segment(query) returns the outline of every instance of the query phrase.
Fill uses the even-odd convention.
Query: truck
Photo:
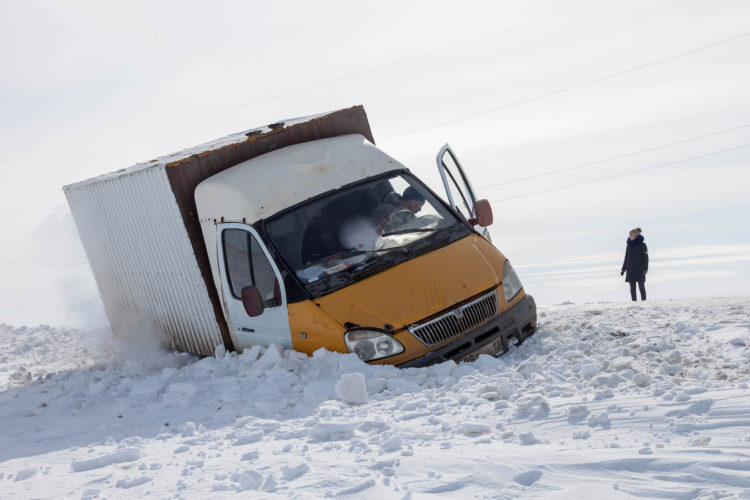
[[[209,356],[223,349],[240,352],[252,346],[278,346],[310,355],[320,349],[355,354],[365,362],[406,367],[476,359],[480,354],[500,355],[511,343],[522,341],[536,330],[536,306],[507,258],[491,243],[487,227],[494,222],[490,203],[477,197],[454,151],[447,144],[438,151],[437,164],[445,193],[440,197],[405,166],[376,147],[364,107],[356,106],[332,112],[273,123],[63,187],[114,337],[126,337],[135,329],[157,337],[165,348]]]

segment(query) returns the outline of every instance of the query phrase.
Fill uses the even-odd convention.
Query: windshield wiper
[[[306,265],[305,267],[311,267],[325,264],[331,262],[337,261],[341,259],[376,252],[376,250],[343,250],[327,256],[312,263]]]
[[[448,227],[446,228],[419,228],[399,230],[386,233],[382,234],[381,237],[418,232],[425,232],[448,231],[459,231],[463,228],[453,227]]]
[[[386,254],[382,254],[377,257],[368,260],[356,266],[349,268],[348,272],[352,280],[357,281],[363,277],[371,275],[375,271],[379,272],[396,264],[396,261],[392,258],[386,257]]]

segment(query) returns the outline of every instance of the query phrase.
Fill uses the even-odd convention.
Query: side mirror
[[[243,305],[248,316],[253,317],[259,316],[263,313],[264,309],[263,301],[257,286],[249,286],[241,289],[241,297]]]
[[[476,217],[471,219],[470,222],[474,225],[478,225],[482,227],[487,227],[493,224],[493,214],[492,209],[490,203],[486,198],[481,200],[477,200],[474,206]]]

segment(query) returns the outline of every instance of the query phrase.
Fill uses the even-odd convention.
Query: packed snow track
[[[291,351],[252,348],[241,355],[220,353],[215,359],[160,352],[135,340],[116,344],[108,331],[0,326],[0,496],[4,498],[141,498],[218,498],[234,496],[272,498],[518,498],[750,498],[750,299],[734,298],[628,304],[541,307],[538,333],[499,359],[483,356],[475,362],[406,369],[362,364],[355,356],[320,352],[309,358]]]

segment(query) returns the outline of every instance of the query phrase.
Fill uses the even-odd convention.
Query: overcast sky
[[[60,187],[232,133],[283,119],[364,104],[377,144],[438,190],[434,154],[447,141],[453,146],[481,196],[494,202],[493,242],[512,260],[528,290],[541,304],[626,300],[629,291],[619,275],[628,229],[642,226],[653,259],[647,285],[654,300],[694,296],[750,295],[750,146],[750,109],[750,35],[750,3],[742,0],[573,0],[378,2],[242,2],[238,1],[4,2],[0,6],[0,224],[0,324],[91,324],[104,322],[96,291]]]

